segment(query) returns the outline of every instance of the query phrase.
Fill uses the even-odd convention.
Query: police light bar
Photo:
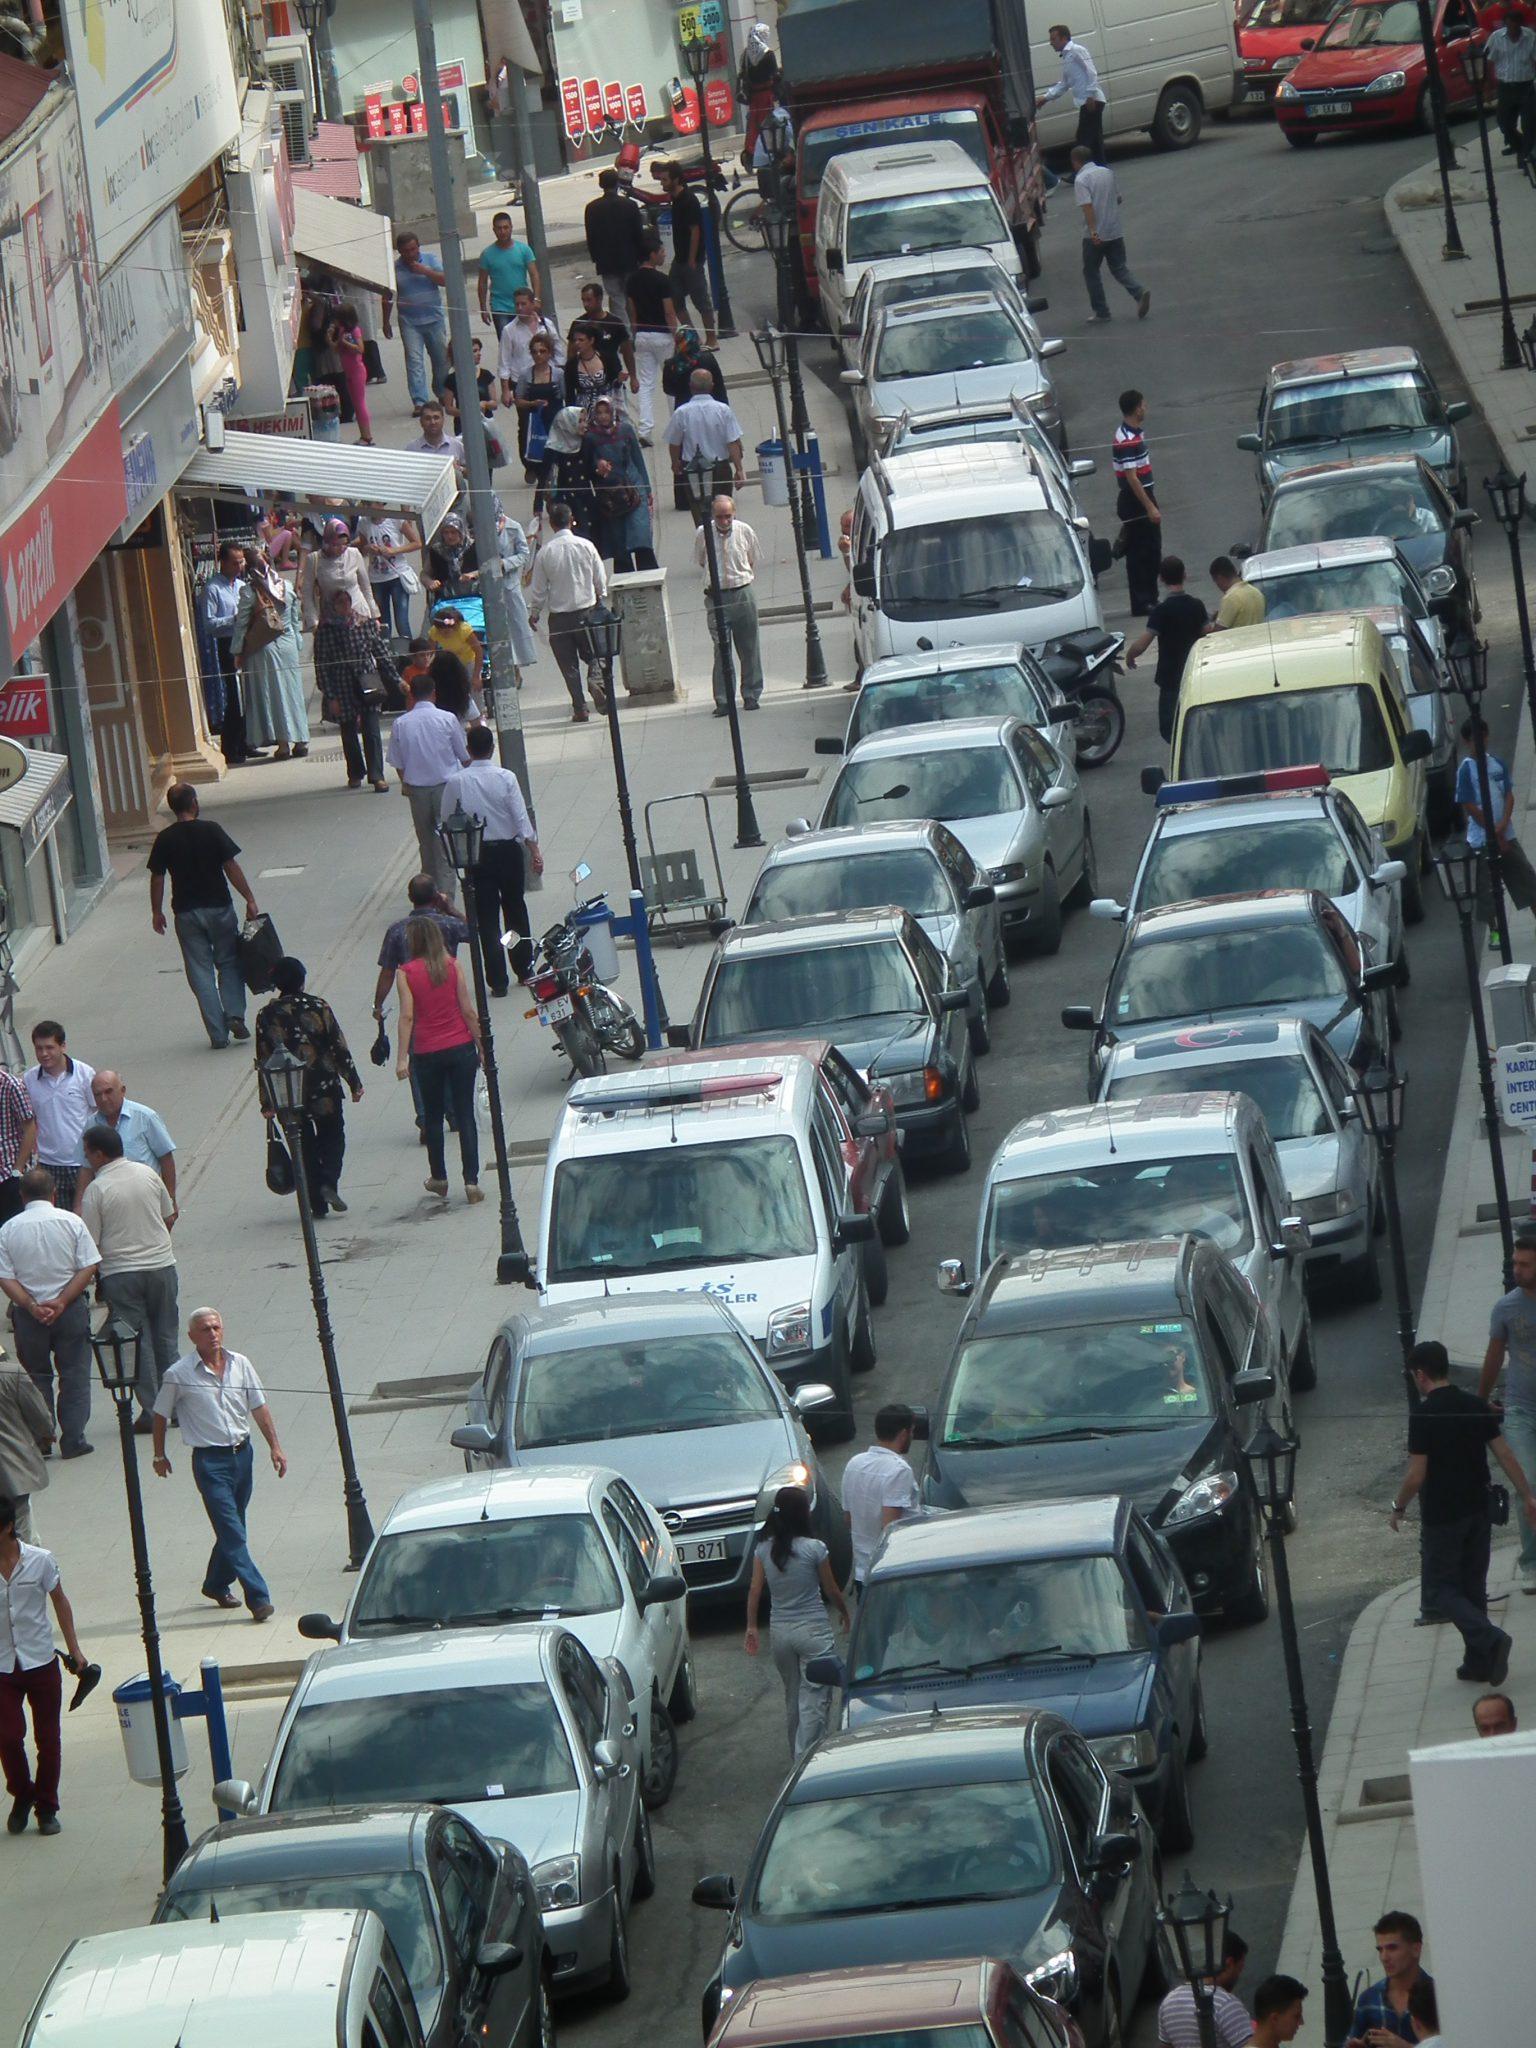
[[[1242,775],[1164,783],[1157,792],[1155,803],[1158,808],[1264,794],[1316,790],[1330,786],[1331,778],[1328,770],[1321,763],[1260,771]]]

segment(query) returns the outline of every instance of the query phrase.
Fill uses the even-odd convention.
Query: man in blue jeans
[[[413,410],[417,415],[433,395],[443,399],[449,364],[449,333],[443,294],[445,280],[441,267],[422,255],[418,236],[404,231],[396,236],[396,309],[406,361],[408,390]],[[426,370],[429,356],[432,370],[431,388],[427,385]]]
[[[253,1622],[266,1622],[274,1611],[267,1584],[249,1552],[245,1521],[252,1489],[251,1424],[265,1438],[277,1478],[286,1477],[287,1465],[262,1387],[249,1358],[224,1348],[222,1318],[217,1310],[206,1306],[193,1312],[187,1333],[194,1349],[167,1369],[153,1408],[153,1470],[158,1477],[169,1478],[173,1468],[166,1454],[167,1426],[174,1417],[192,1457],[193,1476],[214,1532],[214,1546],[203,1576],[202,1595],[221,1608],[232,1609],[240,1603],[232,1588],[239,1582]]]
[[[231,882],[244,899],[247,918],[258,916],[258,904],[238,862],[239,847],[221,826],[200,818],[197,794],[191,785],[177,782],[166,793],[174,821],[157,835],[148,856],[152,926],[157,935],[165,934],[164,891],[166,876],[170,877],[172,911],[187,980],[198,1003],[210,1044],[216,1049],[251,1036],[245,1019],[246,991],[238,960],[239,921],[230,894]]]
[[[1536,1234],[1524,1232],[1514,1239],[1512,1268],[1515,1286],[1495,1303],[1490,1317],[1490,1339],[1483,1361],[1478,1392],[1483,1401],[1492,1401],[1501,1369],[1505,1372],[1502,1394],[1502,1430],[1524,1471],[1536,1474]],[[1520,1579],[1522,1593],[1536,1595],[1536,1527],[1522,1520],[1520,1527]]]

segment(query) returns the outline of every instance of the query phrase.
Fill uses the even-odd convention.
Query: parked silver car
[[[849,753],[863,738],[898,725],[922,725],[979,717],[1017,716],[1047,732],[1063,749],[1070,745],[1079,708],[1058,695],[1038,657],[1020,641],[895,656],[871,664],[864,670],[844,736],[820,735],[813,744],[817,754]]]
[[[855,446],[863,459],[884,447],[902,414],[1019,397],[1027,401],[1044,432],[1060,441],[1061,413],[1043,358],[1062,352],[1064,342],[1036,343],[1025,320],[989,292],[974,292],[891,305],[876,318],[861,342],[857,365],[842,372],[842,381],[853,389]]]
[[[1021,317],[1038,348],[1043,340],[1034,315],[1046,309],[1046,300],[1027,296],[1020,285],[986,248],[928,251],[872,264],[866,271],[846,310],[846,317],[835,340],[844,367],[855,366],[863,337],[879,314],[889,306],[957,294],[989,293]]]

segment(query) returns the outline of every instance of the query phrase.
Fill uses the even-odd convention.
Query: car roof
[[[970,1313],[971,1335],[991,1334],[995,1330],[1080,1325],[1089,1311],[1091,1321],[1123,1321],[1167,1312],[1180,1298],[1188,1272],[1199,1253],[1202,1240],[1187,1236],[1031,1251],[996,1259],[982,1278]]]
[[[779,1977],[752,1983],[736,1994],[710,2048],[794,2048],[813,2036],[818,2040],[865,2039],[873,2028],[943,2027],[985,2018],[993,1999],[993,1980],[1009,1966],[994,1959],[979,1958],[954,1961],[901,1962]]]
[[[580,1300],[522,1309],[504,1321],[500,1331],[526,1356],[576,1349],[629,1337],[663,1338],[729,1330],[740,1334],[728,1310],[714,1297],[698,1291],[663,1291],[652,1293],[637,1291],[618,1296]]]
[[[1375,624],[1360,614],[1340,611],[1286,618],[1209,635],[1196,643],[1182,685],[1186,703],[1196,697],[1255,694],[1267,685],[1290,690],[1354,685],[1362,664],[1377,665],[1371,642],[1381,643]]]
[[[1395,541],[1385,535],[1328,540],[1263,551],[1250,555],[1243,564],[1243,579],[1256,582],[1270,576],[1396,559],[1403,561]]]
[[[1286,472],[1274,485],[1274,491],[1290,491],[1300,484],[1319,481],[1332,482],[1362,475],[1370,476],[1394,473],[1417,476],[1434,474],[1422,456],[1411,452],[1383,454],[1352,460],[1337,460],[1297,467]]]
[[[867,1794],[933,1785],[994,1782],[998,1777],[1030,1778],[1029,1744],[1039,1723],[1058,1725],[1055,1716],[1040,1711],[961,1708],[952,1710],[884,1716],[874,1722],[826,1737],[804,1756],[788,1790],[788,1803],[860,1793]]]
[[[930,277],[948,270],[985,270],[993,272],[1017,288],[1017,283],[1004,268],[991,248],[985,246],[961,245],[897,257],[873,260],[867,273],[873,290],[886,281],[896,282],[916,277]]]
[[[1153,942],[1211,931],[1247,930],[1257,926],[1315,922],[1326,899],[1313,889],[1275,889],[1261,892],[1224,894],[1206,899],[1152,908],[1137,914],[1127,929],[1126,946],[1141,938]]]
[[[856,858],[862,853],[919,847],[933,852],[939,831],[948,831],[941,821],[930,819],[878,820],[864,825],[825,827],[774,843],[764,857],[760,874],[770,867],[832,857]]]
[[[892,525],[941,522],[947,519],[978,517],[988,499],[1006,498],[1012,510],[1051,510],[1051,503],[1031,452],[1021,439],[905,446],[883,459],[883,471],[890,495],[887,515]]]
[[[517,1520],[532,1516],[590,1512],[606,1487],[619,1476],[612,1468],[575,1462],[569,1465],[541,1466],[525,1470],[481,1470],[426,1482],[401,1495],[386,1517],[381,1534],[459,1527],[474,1523]]]
[[[825,949],[847,944],[906,937],[915,922],[905,910],[889,905],[820,912],[803,918],[777,920],[735,928],[719,943],[720,960],[747,955],[783,953]]]
[[[220,1885],[238,1886],[276,1876],[346,1875],[419,1866],[427,1832],[443,1809],[436,1804],[423,1802],[255,1817],[222,1823],[206,1831],[193,1844],[171,1880],[170,1890],[208,1887],[216,1878]]]
[[[664,1119],[673,1132],[686,1125],[690,1142],[737,1136],[742,1122],[754,1122],[780,1129],[795,1128],[806,1120],[820,1083],[814,1065],[800,1054],[721,1050],[717,1056],[681,1069],[660,1063],[623,1074],[606,1074],[576,1081],[569,1089],[556,1136],[556,1148],[588,1149],[587,1141],[598,1137],[607,1148],[615,1138],[653,1140],[658,1122]],[[799,925],[846,923],[864,913],[851,912],[798,921]],[[753,933],[779,931],[782,925],[752,927]],[[906,914],[886,910],[872,914],[889,918]]]
[[[544,1660],[555,1639],[569,1632],[555,1624],[523,1624],[500,1628],[396,1634],[386,1639],[349,1642],[317,1653],[304,1669],[296,1695],[302,1705],[394,1697],[402,1694],[435,1692],[461,1686],[487,1687],[514,1684],[545,1684]]]
[[[986,666],[995,666],[1006,659],[1027,667],[1028,648],[1021,641],[1012,641],[961,646],[919,653],[910,653],[886,657],[867,666],[861,675],[860,693],[885,682]]]
[[[1004,746],[1015,730],[1027,722],[1011,714],[888,728],[860,739],[847,757],[851,761],[910,755],[914,753],[954,750],[986,744]]]
[[[1187,836],[1206,830],[1222,830],[1256,824],[1265,825],[1325,814],[1350,801],[1346,793],[1330,785],[1306,789],[1267,791],[1251,795],[1205,798],[1160,806],[1151,833],[1167,836]]]
[[[1309,1020],[1279,1016],[1197,1026],[1155,1034],[1108,1048],[1105,1072],[1115,1076],[1144,1066],[1174,1071],[1186,1067],[1197,1071],[1220,1058],[1239,1057],[1245,1059],[1294,1058],[1322,1038]]]
[[[1231,1093],[1201,1092],[1174,1096],[1162,1096],[1122,1105],[1080,1104],[1029,1116],[1015,1125],[1002,1140],[989,1167],[988,1179],[1019,1179],[1026,1164],[1034,1174],[1090,1162],[1098,1165],[1122,1153],[1132,1159],[1166,1156],[1171,1143],[1183,1152],[1232,1150],[1242,1111],[1242,1098]]]
[[[986,173],[956,141],[933,139],[862,151],[850,151],[831,157],[823,174],[823,182],[843,165],[839,176],[847,182],[849,202],[900,196],[925,189],[938,190],[987,185]]]
[[[957,292],[905,301],[882,309],[880,317],[884,329],[911,324],[920,324],[937,318],[946,320],[964,312],[1001,310],[1012,321],[1012,311],[991,292]]]
[[[1423,366],[1417,351],[1404,345],[1342,352],[1280,362],[1271,367],[1268,380],[1271,388],[1406,370],[1421,370]]]
[[[1001,1505],[962,1513],[900,1520],[889,1526],[865,1584],[891,1577],[1001,1562],[1027,1557],[1092,1556],[1115,1552],[1120,1546],[1122,1524],[1129,1519],[1131,1503],[1118,1495]]]

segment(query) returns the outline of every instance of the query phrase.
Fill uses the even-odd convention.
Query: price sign
[[[712,79],[705,85],[704,108],[710,125],[717,127],[728,127],[734,119],[735,107],[734,95],[730,84],[722,79]]]
[[[680,9],[677,15],[679,38],[683,42],[715,39],[724,32],[725,22],[722,0],[695,0],[695,3]]]
[[[701,115],[698,94],[691,85],[684,85],[679,96],[674,98],[672,108],[672,119],[675,132],[680,135],[691,135],[699,132],[701,125]]]
[[[618,82],[606,83],[603,90],[604,107],[608,125],[615,130],[623,129],[626,119],[625,97],[623,85]]]
[[[567,137],[573,141],[579,141],[584,135],[586,130],[580,81],[574,75],[560,79],[560,91],[563,126]]]
[[[607,124],[601,85],[596,78],[582,80],[582,93],[583,109],[587,128],[595,135],[600,134]]]
[[[639,84],[631,84],[626,88],[625,95],[629,124],[642,128],[648,120],[648,105],[645,87]]]
[[[427,116],[424,102],[418,100],[412,103],[409,110],[411,133],[416,134],[427,133]]]
[[[381,95],[370,94],[365,99],[366,132],[370,140],[380,139],[385,133],[385,117]]]
[[[387,109],[389,135],[398,136],[406,134],[408,130],[408,111],[404,102],[392,102]]]

